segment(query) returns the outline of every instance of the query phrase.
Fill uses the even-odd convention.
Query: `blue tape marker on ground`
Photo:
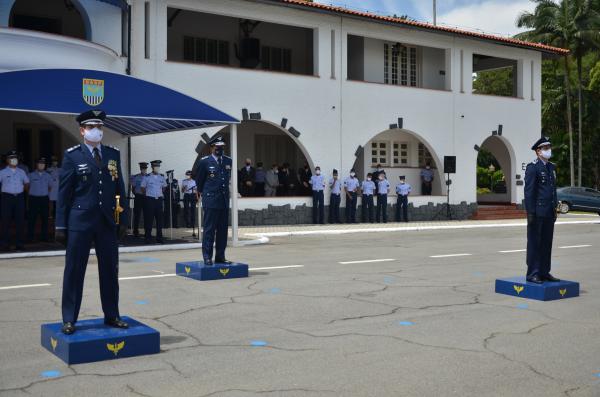
[[[147,257],[143,257],[145,258],[141,258],[141,262],[148,263],[154,263],[159,262],[161,261],[157,258]]]
[[[398,324],[402,326],[409,326],[414,325],[414,323],[410,321],[399,321]]]
[[[394,277],[391,277],[387,276],[389,277],[384,277],[384,283],[389,284],[394,282],[395,281]]]
[[[276,294],[281,292],[282,291],[278,288],[271,288],[270,291],[270,293]]]
[[[52,370],[48,371],[45,371],[41,373],[41,376],[47,378],[52,378],[57,377],[61,375],[61,372],[56,370]]]
[[[144,300],[141,300],[134,302],[139,305],[144,305],[148,303],[149,302]]]
[[[483,276],[483,273],[478,271],[477,272],[473,272],[473,276],[475,276],[479,277]]]
[[[251,345],[254,346],[266,346],[267,344],[267,342],[259,340],[253,340],[252,342],[251,340]]]
[[[521,303],[517,305],[517,308],[523,309],[527,309],[528,308],[528,304],[526,303]]]
[[[600,378],[600,373],[596,373],[595,376],[599,378]]]

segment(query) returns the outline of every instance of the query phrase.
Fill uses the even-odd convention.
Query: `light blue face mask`
[[[541,150],[540,153],[543,158],[547,160],[549,160],[550,159],[552,155],[552,150],[550,149],[546,149],[548,150]]]

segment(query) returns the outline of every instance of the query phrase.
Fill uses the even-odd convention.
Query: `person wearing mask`
[[[275,197],[279,184],[278,171],[279,173],[277,164],[273,164],[271,169],[266,173],[265,180],[265,197]]]
[[[53,220],[56,216],[56,203],[58,196],[59,184],[60,166],[59,168],[58,158],[55,156],[51,156],[51,165],[48,169],[48,173],[49,173],[52,179],[52,186],[49,195],[50,207],[50,215]]]
[[[224,154],[225,143],[222,136],[217,136],[208,142],[212,154],[202,158],[195,175],[197,186],[202,198],[203,216],[202,254],[205,266],[211,266],[215,263],[222,264],[232,264],[226,259],[225,254],[227,243],[229,211],[230,191],[229,187],[232,169],[232,159]],[[213,252],[213,245],[216,251],[214,261],[212,260]]]
[[[359,183],[354,167],[350,171],[350,175],[344,181],[344,187],[346,198],[346,223],[356,223],[357,194],[359,187]]]
[[[403,217],[404,222],[408,222],[408,197],[411,192],[411,185],[405,182],[405,176],[400,176],[399,178],[400,182],[396,187],[397,200],[396,211],[396,222],[401,222]]]
[[[184,211],[184,217],[185,227],[190,228],[195,227],[196,203],[198,199],[198,195],[197,186],[195,181],[192,177],[192,173],[189,169],[186,173],[186,178],[182,182],[181,187],[181,191],[183,195]]]
[[[290,175],[289,170],[289,164],[284,162],[278,174],[279,181],[279,185],[277,191],[277,196],[282,197],[289,195]]]
[[[538,157],[528,164],[525,171],[524,201],[527,214],[527,243],[526,262],[527,266],[526,281],[538,284],[546,282],[555,282],[560,280],[551,275],[551,257],[554,227],[557,217],[557,211],[558,203],[556,187],[556,165],[549,161],[552,155],[550,138],[543,137],[534,143],[531,148]]]
[[[255,178],[254,182],[255,188],[254,195],[257,197],[265,197],[265,181],[266,173],[263,167],[263,163],[258,161],[255,173]]]
[[[155,160],[151,162],[152,171],[141,183],[141,190],[145,197],[144,223],[145,235],[145,243],[150,245],[151,241],[152,227],[154,222],[156,222],[156,242],[163,245],[163,236],[162,232],[163,226],[163,217],[164,191],[167,186],[167,182],[163,174],[160,173],[161,160]]]
[[[377,184],[378,188],[377,209],[377,222],[387,223],[387,198],[389,191],[390,185],[386,177],[385,172],[379,174]]]
[[[255,189],[254,182],[255,184],[256,171],[254,167],[252,167],[252,163],[250,158],[246,158],[245,162],[245,166],[240,169],[238,174],[239,192],[242,197],[249,197],[253,195]]]
[[[69,335],[75,332],[83,294],[84,279],[92,242],[95,247],[95,253],[98,263],[100,294],[104,316],[104,322],[107,326],[123,329],[129,325],[120,318],[118,305],[119,297],[118,271],[119,267],[118,238],[123,237],[126,232],[128,215],[128,200],[117,200],[117,196],[125,198],[127,192],[122,178],[120,153],[118,149],[102,144],[104,121],[106,117],[105,112],[100,110],[90,110],[79,115],[76,119],[80,126],[79,131],[84,142],[66,150],[63,156],[63,162],[60,177],[55,233],[57,242],[66,243],[66,250],[62,297],[62,333]]]
[[[298,178],[300,182],[300,186],[299,193],[302,196],[310,196],[312,191],[310,184],[310,179],[312,175],[308,162],[305,162],[303,168],[299,169],[298,174]]]
[[[49,205],[49,194],[52,188],[52,176],[45,170],[46,164],[45,158],[40,158],[36,163],[36,170],[30,173],[28,177],[30,181],[29,194],[28,223],[28,241],[33,241],[36,222],[39,216],[41,221],[40,237],[40,241],[44,242],[48,241],[48,227]]]
[[[329,181],[330,192],[329,217],[329,223],[340,223],[340,217],[339,210],[340,212],[341,194],[341,188],[342,184],[338,177],[338,169],[333,169],[332,177]]]
[[[374,196],[374,200],[379,198],[378,197],[378,187],[379,175],[385,172],[381,164],[377,164],[376,168],[372,175],[372,179],[375,185]],[[380,207],[376,204],[378,203],[374,203],[375,210],[376,212],[375,219],[379,219],[381,215],[380,212]]]
[[[24,170],[18,167],[18,154],[15,150],[7,152],[6,159],[7,166],[0,171],[1,196],[0,205],[0,216],[2,223],[2,249],[6,250],[10,249],[10,228],[11,220],[14,219],[15,225],[15,242],[17,251],[24,251],[23,240],[25,210],[25,193],[28,189],[30,180]]]
[[[434,174],[432,170],[429,162],[427,162],[425,168],[421,170],[420,174],[421,180],[421,187],[422,195],[432,195],[432,185],[434,177]]]
[[[324,222],[324,195],[325,179],[321,174],[321,170],[319,166],[315,166],[315,174],[311,176],[310,183],[312,188],[313,206],[313,223],[318,224],[316,223],[323,224]]]
[[[284,167],[285,168],[287,175],[287,195],[289,196],[293,196],[297,194],[298,186],[298,180],[296,174],[290,170],[290,164],[285,162]]]
[[[139,234],[139,228],[140,220],[143,215],[145,219],[145,196],[141,189],[142,182],[147,176],[148,162],[139,162],[140,172],[130,177],[130,188],[134,196],[133,223],[133,235],[138,238]]]
[[[361,187],[362,195],[362,222],[373,222],[373,210],[374,202],[373,198],[376,187],[375,183],[372,180],[372,174],[368,172],[366,179],[362,183]]]

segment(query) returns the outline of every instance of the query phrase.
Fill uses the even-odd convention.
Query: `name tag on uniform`
[[[230,165],[226,165],[225,169],[226,167],[226,170],[231,170],[231,166]]]

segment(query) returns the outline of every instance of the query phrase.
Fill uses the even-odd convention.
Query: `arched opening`
[[[260,120],[245,120],[238,125],[238,166],[241,170],[245,165],[246,159],[250,159],[252,168],[253,166],[257,172],[261,163],[264,174],[276,164],[278,171],[278,177],[280,185],[275,192],[276,196],[311,196],[310,186],[304,186],[303,182],[306,177],[304,170],[307,165],[309,172],[313,169],[313,163],[303,145],[285,129],[272,122]],[[245,197],[259,197],[264,196],[264,191],[260,184],[262,179],[259,175],[259,184],[254,183],[251,188],[244,186],[241,177],[238,191]],[[217,132],[214,136],[222,135],[226,143],[226,154],[230,155],[231,151],[230,138],[230,127],[228,126]],[[200,155],[208,155],[210,150],[207,145],[202,148]]]
[[[507,204],[512,202],[512,182],[513,168],[511,152],[507,142],[501,136],[490,136],[483,141],[477,156],[477,202],[483,204]]]
[[[9,22],[10,27],[44,32],[62,35],[81,39],[85,39],[89,38],[89,32],[86,31],[86,18],[84,10],[76,0],[46,0],[42,2],[38,0],[16,0],[11,10]]]
[[[443,187],[444,176],[440,160],[429,144],[413,131],[402,129],[389,129],[378,134],[366,143],[363,150],[357,157],[353,166],[362,181],[368,172],[373,172],[378,164],[382,166],[390,183],[395,186],[401,175],[405,176],[407,181],[413,188],[413,195],[422,195],[421,176],[421,171],[429,164],[434,174],[431,195],[441,196],[445,194]]]

